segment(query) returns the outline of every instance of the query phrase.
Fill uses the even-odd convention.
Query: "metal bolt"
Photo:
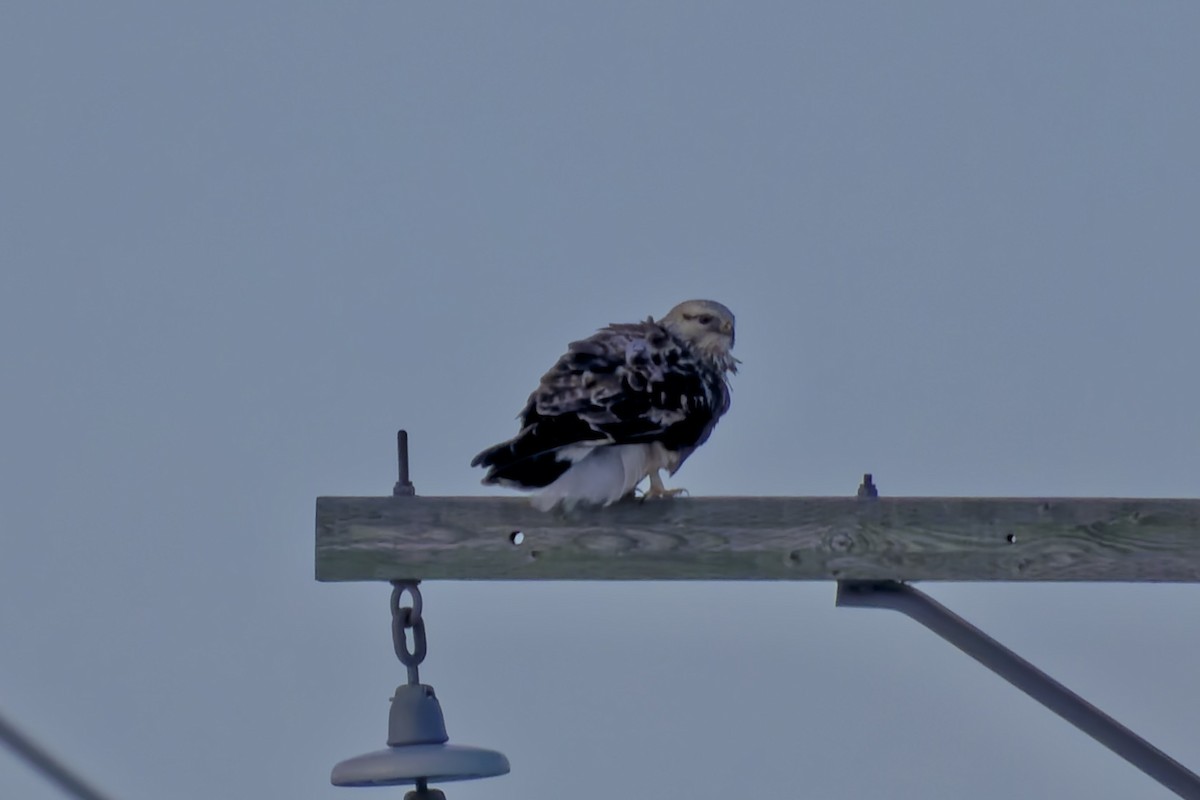
[[[409,470],[408,441],[408,435],[406,430],[400,429],[397,434],[398,472],[399,479],[393,487],[393,496],[415,496],[415,488],[410,479]]]

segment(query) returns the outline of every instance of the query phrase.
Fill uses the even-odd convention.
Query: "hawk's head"
[[[723,304],[708,300],[690,300],[679,304],[669,311],[659,322],[676,336],[702,355],[718,362],[727,370],[736,371],[737,362],[731,354],[735,338],[735,323],[733,313]]]

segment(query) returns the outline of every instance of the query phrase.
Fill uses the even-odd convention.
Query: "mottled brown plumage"
[[[521,429],[516,437],[479,453],[471,464],[489,469],[482,482],[543,491],[535,503],[544,508],[581,502],[608,504],[628,493],[645,477],[651,478],[650,495],[670,494],[657,475],[662,468],[674,473],[698,446],[704,443],[731,402],[726,373],[735,372],[737,362],[730,353],[734,340],[734,316],[726,307],[713,301],[695,300],[679,304],[658,321],[609,325],[590,337],[570,344],[568,350],[543,377],[520,414]]]

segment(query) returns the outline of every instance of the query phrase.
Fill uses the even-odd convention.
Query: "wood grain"
[[[1200,500],[1189,499],[712,497],[623,502],[608,508],[578,510],[568,515],[538,512],[523,498],[473,497],[321,497],[316,505],[316,578],[323,581],[416,579],[523,580],[814,580],[869,579],[966,581],[1041,581],[1200,582]],[[514,545],[513,534],[519,530],[524,540]]]

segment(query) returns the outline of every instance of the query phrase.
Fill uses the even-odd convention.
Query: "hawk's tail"
[[[556,449],[547,450],[533,437],[524,433],[512,439],[489,448],[480,453],[472,460],[471,465],[487,468],[488,472],[482,480],[484,484],[504,485],[514,488],[540,488],[552,483],[565,472],[570,465],[570,461],[559,461]]]
[[[563,456],[563,450],[601,436],[596,431],[582,427],[576,418],[566,425],[564,420],[552,417],[542,419],[525,427],[516,437],[487,449],[475,456],[470,465],[485,467],[488,471],[482,482],[486,484],[496,484],[529,489],[545,487],[559,478],[570,466],[574,458]]]

